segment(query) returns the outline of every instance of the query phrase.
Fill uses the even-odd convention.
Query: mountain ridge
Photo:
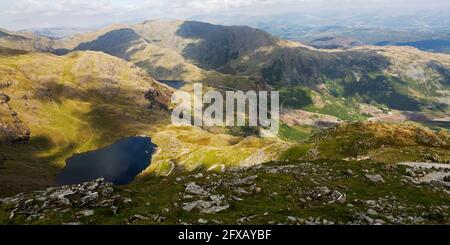
[[[426,112],[436,112],[445,115],[450,113],[448,109],[450,63],[448,55],[421,52],[413,48],[388,46],[384,47],[360,46],[345,50],[325,50],[313,48],[296,42],[284,40],[257,29],[243,26],[224,26],[195,21],[169,20],[151,20],[136,24],[117,24],[91,32],[75,35],[69,38],[53,41],[50,46],[54,53],[61,54],[76,50],[91,50],[104,52],[126,60],[135,64],[160,81],[183,81],[182,89],[190,91],[194,82],[201,82],[215,90],[280,90],[282,103],[289,109],[300,109],[315,113],[323,113],[345,120],[364,119],[364,114],[359,108],[359,103],[392,110]],[[294,95],[289,91],[304,91]]]

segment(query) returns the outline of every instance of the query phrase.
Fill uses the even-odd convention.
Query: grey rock
[[[369,215],[378,215],[378,211],[377,213],[376,211],[372,209],[368,209],[367,212]]]
[[[212,200],[210,201],[212,201],[216,203],[220,203],[224,200],[225,196],[223,195],[212,195],[208,197]]]
[[[374,219],[364,214],[360,214],[360,219],[361,219],[365,221],[370,224],[373,224],[374,220]]]
[[[252,176],[249,176],[245,178],[241,178],[233,179],[233,180],[223,184],[226,186],[236,186],[249,185],[247,186],[254,184],[254,180],[255,180],[259,177],[256,175]]]
[[[414,171],[410,168],[407,168],[405,172],[406,175],[411,177],[415,177],[416,175]]]
[[[238,197],[237,197],[233,195],[232,194],[231,199],[232,199],[236,201],[242,201],[245,199]]]
[[[331,195],[332,200],[338,203],[342,204],[346,202],[346,195],[336,190],[334,190]]]
[[[315,190],[319,193],[317,194],[324,195],[328,195],[331,191],[327,188],[329,187],[323,186],[321,187],[319,187]]]
[[[149,218],[143,215],[137,214],[133,216],[135,218],[141,220],[145,220]]]
[[[201,173],[199,173],[193,176],[196,178],[203,178],[203,174]]]
[[[385,183],[385,182],[381,175],[378,174],[374,175],[369,174],[365,174],[365,177],[370,181],[374,183],[379,184]]]
[[[215,213],[225,210],[229,208],[229,205],[227,204],[223,204],[225,205],[217,206],[212,206],[208,208],[202,210],[199,212],[206,213]]]
[[[76,189],[68,188],[61,188],[56,190],[49,196],[50,198],[59,199],[64,198],[64,197],[72,195],[76,193],[77,192]]]
[[[110,186],[107,187],[102,190],[101,191],[102,195],[105,196],[109,196],[114,192],[114,188]]]
[[[80,222],[68,222],[66,223],[62,223],[62,225],[73,226],[78,225],[82,225],[82,223]]]
[[[194,182],[191,182],[186,185],[185,192],[189,193],[203,196],[207,196],[209,193],[203,189],[203,188],[199,186]]]
[[[208,222],[208,220],[201,218],[199,220],[198,218],[198,223],[203,224],[207,224]]]
[[[82,210],[78,212],[76,213],[83,216],[91,216],[95,214],[94,210],[86,209],[84,210]]]
[[[70,200],[64,197],[60,198],[57,200],[63,205],[67,206],[71,205],[71,204]]]
[[[383,225],[387,223],[383,220],[379,219],[375,219],[375,221],[374,221],[376,225]]]
[[[287,216],[287,218],[288,220],[293,222],[297,221],[297,218],[293,216]]]
[[[93,192],[89,191],[87,192],[86,192],[85,196],[80,199],[81,206],[87,205],[88,204],[92,202],[98,198],[99,196],[100,195],[96,192]]]
[[[202,209],[200,210],[206,209],[212,206],[212,202],[205,201],[201,200],[199,200],[192,202],[188,203],[184,203],[182,209],[188,212],[189,212],[193,210],[194,209]]]
[[[130,217],[131,218],[126,219],[126,223],[129,224],[131,224],[137,221],[142,220],[149,220],[150,218],[146,216],[138,214],[136,214]]]
[[[243,188],[241,187],[235,187],[234,186],[233,191],[239,195],[247,195],[251,193],[247,191]]]
[[[166,217],[158,215],[157,216],[157,217],[153,219],[159,223],[161,223],[165,221],[166,219]]]
[[[193,210],[198,210],[203,213],[216,213],[224,210],[229,208],[229,205],[226,203],[222,203],[222,199],[223,197],[218,196],[211,198],[215,200],[211,201],[197,200],[197,201],[186,203],[184,203],[182,209],[188,212],[189,212]]]
[[[90,191],[94,190],[99,186],[99,182],[98,181],[95,181],[91,182],[87,182],[87,184],[85,186],[86,189]]]

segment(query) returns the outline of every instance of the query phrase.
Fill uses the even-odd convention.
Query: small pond
[[[170,87],[177,89],[179,89],[183,87],[186,83],[186,82],[179,80],[159,80],[159,82],[163,83]]]

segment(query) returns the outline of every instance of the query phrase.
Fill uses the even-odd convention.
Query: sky
[[[323,8],[349,8],[396,9],[400,11],[431,9],[439,9],[443,6],[450,6],[450,1],[446,0],[320,0],[109,0],[0,0],[0,27],[12,30],[17,30],[35,28],[68,27],[85,28],[93,28],[114,23],[129,23],[152,19],[168,18],[173,19],[188,19],[193,16],[202,15],[229,14],[259,15],[280,14],[295,11],[319,11]]]

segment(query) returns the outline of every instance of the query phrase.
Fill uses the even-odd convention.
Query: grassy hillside
[[[324,158],[340,158],[379,155],[377,154],[389,150],[389,148],[402,149],[394,161],[401,161],[402,157],[410,157],[406,152],[414,153],[413,149],[424,149],[435,150],[441,152],[443,160],[449,158],[450,136],[449,131],[444,131],[436,132],[424,127],[408,124],[364,123],[355,123],[351,124],[341,125],[334,128],[323,131],[312,136],[310,141],[316,143],[317,150],[320,152],[320,156]],[[423,150],[418,150],[415,152],[417,159],[402,159],[405,161],[421,161],[420,156]],[[381,158],[389,156],[380,154]],[[390,162],[385,159],[384,162]]]
[[[1,195],[53,185],[57,171],[63,167],[65,159],[76,153],[86,152],[112,143],[120,138],[137,135],[149,135],[158,148],[150,167],[144,174],[155,173],[161,175],[169,174],[173,169],[184,169],[191,170],[201,167],[211,168],[214,164],[220,171],[222,166],[251,165],[277,158],[278,150],[285,144],[274,139],[246,138],[215,134],[201,129],[168,126],[170,122],[170,115],[168,111],[171,89],[153,79],[133,64],[103,53],[89,52],[75,52],[62,56],[40,53],[0,56],[0,84],[2,103],[0,104],[1,138],[0,152],[5,168],[0,171],[2,185],[0,189]]]

